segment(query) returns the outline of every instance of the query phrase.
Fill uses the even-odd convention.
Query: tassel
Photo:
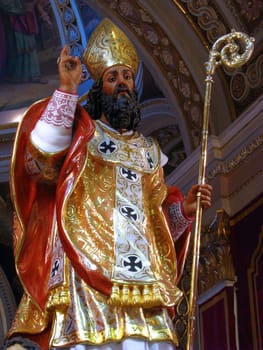
[[[152,292],[152,288],[150,286],[146,285],[144,285],[143,290],[143,304],[147,305],[146,306],[151,304],[151,302],[153,298]]]
[[[142,305],[142,301],[140,288],[137,286],[133,286],[132,293],[132,304],[135,305]]]
[[[111,295],[109,300],[109,304],[114,305],[115,305],[119,306],[120,304],[120,290],[118,284],[114,283],[112,289]]]
[[[123,285],[121,299],[121,304],[124,305],[129,305],[131,304],[131,300],[129,299],[131,299],[129,286],[127,285]]]
[[[153,287],[153,297],[155,304],[162,304],[163,299],[160,292],[158,284],[154,284]]]

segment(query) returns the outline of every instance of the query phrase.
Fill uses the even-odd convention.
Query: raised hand
[[[60,85],[60,89],[67,92],[76,93],[77,91],[78,85],[80,84],[81,80],[82,70],[82,66],[79,57],[74,57],[69,55],[69,50],[67,44],[61,51],[60,55],[57,61],[59,70]]]
[[[184,212],[186,216],[191,217],[195,215],[197,207],[197,194],[199,190],[201,194],[200,200],[201,198],[201,202],[202,208],[206,209],[210,207],[211,206],[212,190],[212,186],[208,184],[200,185],[196,184],[191,187],[184,199],[183,204]]]

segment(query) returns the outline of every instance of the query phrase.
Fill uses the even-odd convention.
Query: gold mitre
[[[135,76],[138,66],[138,57],[134,46],[125,34],[107,18],[104,18],[97,27],[96,27],[89,40],[83,55],[83,60],[91,76],[95,81],[101,78],[106,69],[116,65],[124,65],[130,68]]]

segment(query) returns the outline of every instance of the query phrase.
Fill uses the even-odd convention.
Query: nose
[[[115,93],[118,94],[128,93],[129,91],[129,89],[126,83],[124,82],[120,82],[122,83],[118,83],[115,89]]]
[[[118,84],[118,89],[127,89],[127,84],[124,82],[122,82]]]
[[[124,78],[123,75],[119,75],[117,79],[117,85],[120,86],[126,86],[126,83]]]

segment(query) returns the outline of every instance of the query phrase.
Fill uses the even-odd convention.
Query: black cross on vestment
[[[103,142],[99,144],[99,151],[102,153],[106,154],[110,154],[114,152],[117,148],[117,145],[111,140],[106,140],[108,141],[103,141]]]
[[[124,267],[128,267],[128,271],[135,272],[137,272],[142,269],[142,262],[137,256],[133,255],[126,257],[127,260],[124,260],[124,264],[123,262]]]
[[[51,273],[51,277],[55,277],[55,276],[57,273],[59,269],[60,264],[59,261],[60,260],[56,260],[52,268]]]
[[[133,219],[131,220],[137,221],[138,217],[137,213],[136,212],[132,207],[126,206],[122,206],[120,209],[122,215],[128,218],[129,219]]]
[[[153,162],[152,158],[151,157],[149,152],[146,153],[146,158],[150,167],[150,169],[152,169],[154,165]]]
[[[135,181],[137,180],[137,176],[136,172],[133,171],[129,169],[123,168],[121,168],[121,172],[122,176],[128,180],[136,182]]]

